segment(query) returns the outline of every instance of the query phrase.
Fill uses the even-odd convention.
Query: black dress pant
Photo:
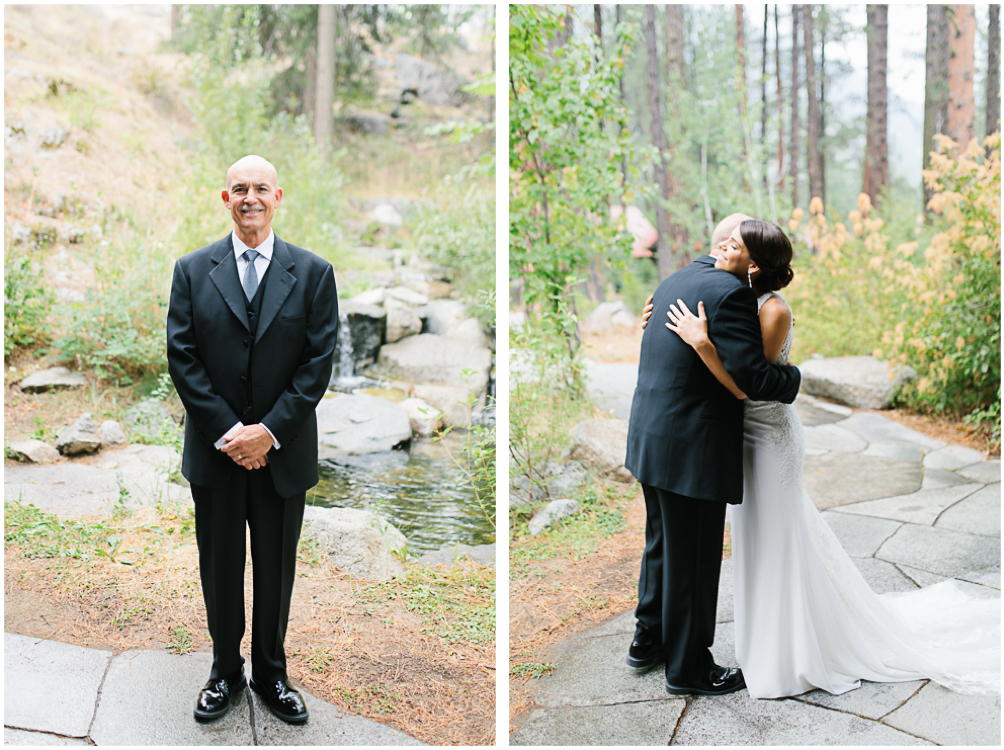
[[[647,515],[646,526],[646,545],[642,558],[639,582],[639,601],[636,613],[639,629],[646,630],[655,638],[661,637],[666,657],[666,679],[673,684],[686,683],[703,676],[714,663],[710,650],[714,640],[726,503],[685,497],[659,488],[643,484]]]
[[[192,485],[201,581],[214,655],[211,680],[236,672],[244,662],[239,649],[245,630],[244,587],[246,527],[250,527],[253,571],[252,666],[255,679],[267,682],[286,678],[286,661],[283,647],[295,574],[296,554],[304,514],[305,492],[283,499],[275,491],[269,466],[250,471],[240,468],[233,473],[231,483],[225,489],[213,489]]]

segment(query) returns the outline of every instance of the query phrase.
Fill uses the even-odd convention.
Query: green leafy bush
[[[48,318],[53,302],[53,294],[43,285],[41,264],[33,251],[10,248],[6,254],[4,268],[4,331],[4,356],[8,356],[19,348],[45,343],[50,337]]]

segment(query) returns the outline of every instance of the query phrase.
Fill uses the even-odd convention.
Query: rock
[[[421,318],[413,310],[410,306],[394,297],[388,297],[385,303],[385,308],[387,312],[387,318],[385,339],[387,343],[392,343],[408,336],[420,334],[423,326]]]
[[[587,318],[583,327],[591,332],[609,332],[615,327],[633,328],[636,324],[634,316],[623,301],[618,301],[600,303]]]
[[[432,334],[422,333],[382,347],[379,354],[379,363],[389,376],[418,383],[432,383],[462,385],[474,390],[480,398],[487,386],[491,361],[491,352],[486,348],[466,340]],[[468,380],[463,374],[464,370],[474,371]]]
[[[577,513],[581,508],[581,504],[577,501],[570,499],[564,498],[551,501],[535,514],[529,523],[530,533],[535,536],[547,529],[557,520]]]
[[[400,227],[403,223],[403,219],[396,209],[391,204],[379,204],[367,214],[367,218],[371,221],[389,226]]]
[[[415,311],[425,319],[423,332],[439,335],[450,335],[462,322],[465,318],[464,304],[456,300],[432,300],[420,310]]]
[[[465,428],[469,426],[471,418],[470,412],[471,408],[468,404],[469,391],[466,386],[427,384],[414,384],[413,393],[417,399],[422,399],[430,404],[443,414],[441,418],[445,425]]]
[[[82,372],[72,371],[64,367],[56,367],[39,371],[32,374],[20,381],[19,385],[22,391],[29,393],[34,393],[52,390],[80,387],[86,385],[86,378]]]
[[[542,487],[535,483],[531,485],[529,478],[522,472],[510,471],[510,482],[509,507],[516,510],[522,510],[551,498],[567,497],[586,479],[588,472],[578,461],[549,461],[543,470],[545,486]]]
[[[430,300],[435,299],[448,299],[454,291],[454,286],[449,282],[435,279],[420,283],[425,287],[421,290],[417,285],[421,282],[411,282],[407,283],[408,286],[421,294],[425,294]]]
[[[383,134],[389,131],[391,124],[391,118],[387,115],[379,113],[356,113],[346,117],[346,121],[350,127],[359,132],[366,134]]]
[[[809,359],[799,366],[802,373],[802,388],[809,394],[840,401],[854,407],[866,409],[889,409],[891,399],[896,390],[905,382],[916,377],[916,372],[910,367],[895,369],[886,363],[869,355],[814,359]]]
[[[33,439],[21,441],[16,441],[6,445],[7,450],[14,453],[20,460],[32,463],[44,464],[58,461],[60,457],[58,451],[51,446],[41,441]]]
[[[116,446],[125,444],[127,439],[121,427],[117,421],[113,420],[107,420],[99,426],[99,433],[103,446]]]
[[[350,362],[353,368],[360,368],[373,363],[376,359],[385,336],[387,322],[385,310],[378,306],[347,301],[339,305],[339,321],[340,327],[335,355],[336,367],[341,363],[343,368]],[[342,376],[353,373],[341,372]]]
[[[481,346],[488,347],[489,343],[487,338],[484,333],[478,320],[473,318],[468,318],[458,325],[450,335],[455,338],[468,340]]]
[[[388,521],[369,511],[346,508],[324,508],[316,506],[307,506],[304,513],[303,534],[315,539],[334,566],[356,577],[372,580],[384,580],[404,572],[403,564],[393,555],[404,555],[407,548],[407,541],[403,534]]]
[[[450,70],[445,69],[424,60],[404,54],[398,54],[396,60],[396,71],[398,82],[403,90],[414,90],[420,99],[430,104],[438,106],[458,106],[463,103],[466,97],[461,87],[466,82],[461,76]]]
[[[429,300],[427,296],[416,292],[404,286],[399,286],[388,289],[386,293],[388,297],[393,298],[412,306],[423,306],[428,304]]]
[[[62,455],[75,455],[83,453],[92,453],[101,447],[101,440],[97,430],[97,426],[89,413],[85,413],[73,423],[61,431],[58,436],[55,447]]]
[[[42,130],[40,134],[41,138],[40,143],[41,148],[52,150],[57,149],[65,142],[67,135],[65,131],[57,125],[52,125]]]
[[[573,441],[569,456],[587,469],[592,468],[611,479],[625,483],[635,482],[634,478],[624,466],[628,429],[628,421],[620,419],[590,419],[580,422],[572,431]]]
[[[344,454],[354,455],[387,451],[399,447],[411,439],[412,429],[408,413],[397,404],[374,396],[360,394],[356,395],[338,395],[323,398],[316,409],[319,437],[319,458],[327,458],[333,455]]]
[[[165,434],[170,435],[172,431],[179,431],[179,427],[171,416],[163,402],[151,398],[140,402],[126,411],[123,417],[127,431],[134,441],[153,443],[164,440]]]
[[[526,314],[521,311],[509,311],[509,326],[510,330],[522,331],[525,326],[526,320]]]
[[[359,293],[347,301],[357,305],[382,305],[385,299],[387,290],[383,287],[379,287]]]
[[[399,406],[407,412],[411,425],[412,431],[419,436],[427,438],[432,436],[442,420],[438,418],[439,410],[420,398],[411,397],[400,402]]]
[[[447,545],[439,550],[426,553],[414,562],[431,567],[441,567],[449,568],[459,565],[464,558],[471,559],[481,564],[495,567],[497,550],[496,543],[472,546],[463,544]]]
[[[973,449],[957,445],[950,445],[927,454],[923,462],[925,469],[938,469],[953,470],[970,466],[981,463],[985,458],[984,454]]]

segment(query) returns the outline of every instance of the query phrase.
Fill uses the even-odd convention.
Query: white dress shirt
[[[254,262],[255,270],[260,283],[270,263],[274,245],[274,232],[270,231],[268,236],[257,248],[249,248],[255,250],[259,253]],[[248,260],[244,257],[244,253],[249,247],[237,236],[236,231],[232,231],[232,241],[238,269],[239,281],[242,288],[249,264]],[[227,443],[229,438],[243,426],[243,422],[239,421],[214,444],[215,449],[221,450]],[[277,451],[281,446],[267,426],[262,423],[260,424],[272,438],[274,447]]]

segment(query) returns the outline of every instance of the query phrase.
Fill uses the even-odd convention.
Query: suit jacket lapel
[[[269,266],[269,278],[264,290],[259,321],[255,338],[255,342],[259,341],[264,333],[273,321],[295,284],[296,279],[289,271],[293,269],[295,264],[286,247],[279,237],[275,235],[272,259]]]
[[[248,323],[244,292],[240,284],[231,234],[224,239],[219,241],[218,246],[212,254],[212,259],[216,266],[210,273],[210,277],[230,309],[238,319],[246,330],[250,330]]]

